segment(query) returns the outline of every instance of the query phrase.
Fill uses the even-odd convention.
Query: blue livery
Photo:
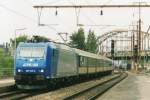
[[[106,74],[110,74],[112,70],[112,60],[105,57],[94,54],[80,50],[61,44],[50,42],[47,43],[21,43],[18,45],[15,57],[15,74],[14,76],[16,84],[19,88],[23,88],[27,86],[36,87],[36,88],[40,86],[46,86],[50,84],[51,83],[62,82],[66,79],[74,78],[76,79],[80,77],[85,77],[90,76],[94,77],[106,73]]]

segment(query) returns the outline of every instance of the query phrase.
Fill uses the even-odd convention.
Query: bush
[[[13,65],[13,59],[10,55],[6,55],[4,51],[4,49],[0,49],[0,78],[6,77],[10,77],[13,76],[13,68],[14,70]]]

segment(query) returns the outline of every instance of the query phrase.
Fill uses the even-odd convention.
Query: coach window
[[[81,68],[84,64],[84,57],[82,56],[80,56],[80,66]]]
[[[105,65],[103,58],[100,63],[100,64],[103,68],[103,70],[105,66],[104,63]]]
[[[87,57],[84,57],[84,67],[87,67]]]

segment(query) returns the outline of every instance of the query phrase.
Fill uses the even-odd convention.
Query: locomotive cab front
[[[18,86],[23,85],[39,85],[44,84],[45,77],[48,77],[46,70],[47,71],[46,63],[47,64],[46,60],[47,54],[47,46],[43,44],[28,43],[22,43],[24,44],[20,44],[17,49],[15,60],[15,79],[16,83]]]

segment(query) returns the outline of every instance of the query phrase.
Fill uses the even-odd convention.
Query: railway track
[[[37,90],[21,90],[17,89],[15,85],[11,85],[13,86],[8,86],[0,88],[0,100],[18,100],[27,98],[33,96],[46,92],[48,90],[41,90],[43,91]]]
[[[0,96],[0,100],[23,100],[21,99],[29,98],[36,95],[41,94],[45,91],[26,91],[20,90],[18,91],[13,91],[9,93],[5,93],[1,95]]]
[[[14,85],[10,85],[8,86],[0,87],[0,94],[4,92],[7,92],[16,90],[16,86]]]
[[[51,100],[49,99],[54,100],[60,100],[67,99],[71,99],[70,97],[74,95],[74,94],[81,93],[79,92],[84,91],[88,89],[101,84],[101,85],[107,81],[110,80],[112,80],[121,76],[121,74],[115,74],[110,76],[106,76],[104,77],[99,79],[93,80],[86,82],[78,84],[63,88],[60,88],[60,89],[48,92],[35,96],[33,96],[25,99],[28,100],[36,100],[34,99],[38,100],[42,100],[40,99],[45,100]]]
[[[124,74],[115,74],[113,75],[104,77],[99,79],[93,80],[86,82],[82,83],[67,87],[60,88],[55,90],[48,89],[44,90],[20,90],[15,87],[17,86],[3,87],[3,92],[1,88],[0,91],[0,100],[18,100],[22,99],[31,100],[50,100],[48,99],[55,100],[60,100],[64,99],[65,100],[76,99],[85,100],[90,99],[94,99],[108,89],[118,82],[120,81],[128,75]],[[99,94],[96,94],[97,93]]]
[[[122,73],[121,75],[113,78],[107,81],[101,83],[92,87],[86,89],[82,91],[76,93],[72,95],[65,98],[63,99],[66,100],[94,100],[105,92],[110,88],[114,86],[116,84],[122,80],[127,77],[127,73]]]

